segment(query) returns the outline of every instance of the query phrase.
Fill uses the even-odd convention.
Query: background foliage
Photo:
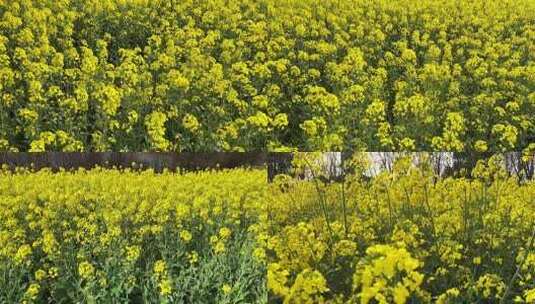
[[[23,151],[57,150],[62,151],[237,151],[261,149],[276,150],[354,150],[499,151],[524,149],[535,141],[535,23],[534,1],[511,0],[503,1],[328,0],[324,1],[224,0],[179,1],[101,0],[5,0],[0,5],[0,150]]]
[[[535,296],[535,185],[533,181],[520,182],[518,178],[508,176],[500,159],[494,157],[487,161],[479,161],[470,178],[451,177],[441,178],[432,172],[431,163],[423,162],[416,166],[410,157],[397,159],[391,171],[384,171],[371,178],[364,176],[369,164],[365,158],[357,155],[353,160],[354,174],[343,182],[329,184],[316,177],[311,181],[302,181],[280,176],[275,184],[273,200],[267,210],[267,220],[260,223],[259,238],[268,256],[267,281],[271,303],[435,303],[439,304],[474,303],[533,303]],[[302,165],[299,170],[317,170],[313,155],[309,154],[295,160],[296,165]]]
[[[310,180],[298,180],[279,174],[275,183],[267,184],[265,171],[239,169],[181,174],[167,172],[160,174],[102,169],[52,173],[47,169],[37,172],[0,170],[0,303],[124,303],[435,303],[439,304],[482,303],[533,303],[535,296],[535,182],[507,175],[499,158],[478,162],[470,177],[441,177],[433,173],[430,162],[421,161],[415,165],[410,157],[398,158],[391,168],[371,177],[366,175],[369,163],[358,153],[351,161],[353,174],[336,183],[324,182],[315,172]],[[317,170],[317,154],[298,154],[294,161],[296,170]]]
[[[44,170],[34,173],[22,170],[15,174],[0,170],[0,293],[0,303],[265,303],[267,298],[265,264],[253,254],[256,245],[255,236],[247,230],[257,221],[261,210],[259,203],[266,195],[265,172],[236,169],[232,171],[192,173],[183,175],[171,173],[155,174],[149,170],[142,173],[125,171],[97,169],[84,171],[54,173]]]

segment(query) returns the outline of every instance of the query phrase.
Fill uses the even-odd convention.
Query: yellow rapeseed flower
[[[37,281],[41,281],[46,278],[47,273],[44,270],[40,269],[35,272],[35,278]]]
[[[219,234],[222,239],[228,239],[230,236],[232,232],[231,231],[229,228],[224,227],[219,230]]]
[[[219,237],[216,235],[214,235],[210,237],[210,243],[213,245],[219,241]]]
[[[526,303],[534,303],[535,301],[535,288],[525,291],[524,296],[525,294],[525,299]]]
[[[162,274],[166,273],[166,265],[165,261],[161,260],[159,260],[155,262],[153,269],[156,274]]]
[[[183,230],[180,232],[180,236],[183,241],[187,242],[191,241],[192,237],[192,234],[187,230]]]
[[[406,303],[406,301],[410,294],[406,287],[405,288],[402,284],[398,284],[394,289],[393,292],[394,302],[397,304],[402,304]]]
[[[225,243],[221,241],[220,241],[216,243],[214,247],[214,251],[217,255],[218,254],[225,252]]]
[[[222,287],[222,290],[223,294],[227,295],[231,292],[232,288],[230,285],[226,284],[225,283]]]
[[[54,278],[58,277],[59,273],[59,269],[56,267],[51,267],[48,271],[48,276],[49,274],[50,278]]]
[[[188,257],[190,264],[194,264],[198,262],[198,253],[196,251],[192,251],[192,252],[188,254]]]
[[[126,249],[126,257],[127,261],[132,262],[136,261],[139,257],[141,252],[141,248],[138,246],[127,246]]]
[[[83,262],[79,264],[78,270],[79,274],[82,279],[87,279],[87,280],[91,279],[94,273],[94,267],[91,263],[87,262]]]
[[[58,252],[57,251],[58,244],[55,238],[53,233],[50,231],[48,231],[43,233],[43,242],[42,247],[44,252],[50,255],[51,255]]]
[[[31,283],[25,293],[25,296],[30,299],[34,301],[37,297],[40,291],[40,285],[35,283]]]
[[[159,283],[160,293],[162,296],[166,296],[172,293],[172,283],[170,279],[166,278]]]
[[[265,261],[266,257],[266,254],[264,249],[259,247],[253,250],[253,255],[257,260],[261,261]]]
[[[32,253],[32,250],[30,245],[25,244],[21,246],[20,246],[17,251],[15,255],[14,259],[16,263],[21,264],[25,262],[27,257]]]

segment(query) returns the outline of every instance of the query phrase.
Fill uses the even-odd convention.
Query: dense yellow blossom
[[[219,254],[225,252],[226,249],[225,244],[223,241],[219,241],[217,242],[216,242],[213,249],[215,254]]]
[[[222,289],[222,291],[225,295],[230,293],[232,289],[232,287],[230,285],[226,284],[224,284],[221,289]]]
[[[278,177],[273,184],[267,184],[265,171],[244,169],[183,173],[100,169],[52,172],[0,171],[0,272],[0,302],[38,302],[48,295],[67,302],[85,302],[98,298],[105,302],[112,302],[131,297],[142,297],[148,303],[202,300],[207,303],[242,301],[249,303],[266,303],[266,293],[272,303],[439,303],[509,302],[528,303],[533,300],[535,265],[533,242],[535,215],[535,183],[507,176],[495,159],[478,163],[470,178],[435,176],[424,162],[415,166],[407,157],[394,163],[392,169],[370,178],[360,176],[370,163],[356,158],[351,162],[355,173],[342,182],[329,183]],[[296,164],[306,165],[311,159],[296,157]]]
[[[34,283],[29,286],[26,292],[26,294],[27,298],[31,300],[35,300],[37,297],[40,291],[40,285]]]
[[[526,149],[534,140],[535,84],[534,30],[535,2],[530,0],[400,0],[396,1],[378,0],[196,0],[170,1],[158,0],[71,0],[8,0],[0,3],[0,151],[238,151],[295,149],[303,151],[332,150],[504,151]]]
[[[17,263],[21,264],[21,263],[25,262],[26,258],[30,255],[32,251],[30,246],[26,244],[24,245],[22,245],[17,251],[14,257],[14,259]]]
[[[126,257],[127,261],[132,262],[136,261],[139,257],[141,253],[141,250],[139,246],[130,246],[126,247]]]
[[[89,280],[93,278],[93,275],[95,271],[94,267],[91,263],[87,262],[83,262],[79,264],[78,268],[78,272],[81,278],[84,279]]]
[[[366,250],[366,256],[361,265],[357,266],[357,270],[353,279],[355,288],[361,291],[355,296],[360,299],[360,303],[367,303],[371,300],[374,299],[380,302],[384,300],[398,304],[406,302],[409,296],[417,291],[424,278],[423,274],[419,273],[417,269],[420,265],[419,261],[411,257],[409,253],[403,248],[399,249],[386,245],[375,245]]]
[[[153,271],[158,275],[165,275],[166,273],[166,265],[165,261],[159,260],[157,261],[156,261],[153,267]]]
[[[225,227],[224,227],[219,230],[219,236],[223,239],[227,239],[229,238],[231,234],[231,230]]]
[[[172,282],[168,279],[163,279],[163,280],[159,282],[159,285],[160,293],[162,296],[166,296],[172,293]]]
[[[535,184],[531,181],[520,181],[514,177],[508,177],[495,159],[478,163],[470,179],[454,177],[442,178],[433,174],[425,164],[412,165],[408,157],[394,163],[391,173],[387,171],[368,179],[358,175],[347,178],[343,186],[339,183],[328,184],[279,178],[272,189],[274,193],[267,215],[254,230],[267,255],[267,285],[273,301],[292,303],[297,286],[308,286],[312,292],[318,283],[300,273],[315,271],[325,279],[323,287],[308,297],[298,298],[302,302],[308,301],[334,303],[471,303],[481,301],[498,304],[503,296],[506,304],[518,297],[520,303],[525,303],[529,290],[534,288],[535,268],[535,255],[525,251],[535,230]],[[365,172],[368,164],[355,159],[353,163],[356,172]]]
[[[40,269],[35,272],[35,278],[37,281],[41,281],[46,278],[47,274],[44,270]]]
[[[180,233],[180,235],[181,239],[185,241],[186,242],[187,242],[191,241],[192,237],[191,233],[190,232],[186,230],[182,230]]]
[[[262,203],[269,194],[265,171],[244,169],[190,173],[155,173],[151,171],[137,172],[96,168],[89,171],[82,169],[75,172],[61,171],[53,174],[49,169],[36,172],[20,170],[15,174],[0,169],[0,273],[8,274],[0,276],[0,303],[15,303],[45,300],[44,296],[65,302],[91,302],[93,298],[103,302],[120,302],[133,297],[142,297],[144,303],[157,303],[185,296],[189,302],[198,300],[219,302],[220,291],[211,287],[231,280],[236,291],[227,295],[230,302],[238,298],[249,303],[259,303],[266,292],[264,260],[253,259],[253,251],[259,249],[255,235],[248,229],[262,213]],[[258,287],[250,288],[251,281]],[[210,242],[212,236],[216,242]]]

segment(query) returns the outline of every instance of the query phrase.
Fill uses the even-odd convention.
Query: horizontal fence
[[[227,152],[185,153],[149,152],[54,152],[22,153],[0,152],[0,166],[12,171],[18,168],[25,168],[36,170],[47,168],[53,171],[65,170],[90,169],[97,167],[108,168],[128,168],[136,170],[151,169],[160,174],[165,169],[174,172],[178,170],[189,171],[211,169],[228,169],[244,167],[259,168],[267,168],[268,180],[272,181],[276,174],[288,172],[291,167],[292,153],[250,152]]]
[[[272,181],[277,174],[289,172],[292,166],[293,153],[252,152],[210,152],[206,153],[136,152],[77,152],[67,153],[61,152],[19,153],[1,152],[0,157],[0,166],[13,170],[20,167],[24,167],[36,170],[47,168],[56,171],[61,169],[70,170],[81,168],[89,169],[97,167],[110,168],[128,168],[136,170],[151,169],[159,173],[166,169],[173,172],[178,170],[185,171],[212,169],[227,169],[243,167],[260,168],[267,169],[268,180]],[[448,176],[462,169],[471,169],[475,164],[473,159],[467,158],[467,154],[448,152],[416,152],[408,154],[412,156],[414,162],[418,163],[422,156],[426,155],[430,161],[434,171],[441,176]],[[535,161],[533,157],[528,163],[520,161],[522,153],[516,152],[503,153],[505,169],[512,175],[517,175],[523,179],[533,179],[535,172]],[[345,175],[344,163],[352,154],[347,152],[324,152],[322,174],[337,181]],[[391,171],[394,160],[408,153],[389,152],[367,152],[371,165],[370,169],[365,174],[369,176],[373,176],[384,170]],[[491,154],[479,156],[486,159]]]
[[[188,171],[195,170],[222,168],[255,167],[264,167],[268,159],[268,153],[260,152],[248,152],[244,153],[236,152],[185,153],[134,152],[75,152],[71,153],[55,152],[43,152],[41,153],[0,153],[0,166],[6,166],[12,170],[18,167],[23,167],[37,170],[45,168],[49,168],[56,171],[62,168],[67,170],[71,170],[81,168],[89,169],[97,167],[114,168],[146,169],[151,168],[157,172],[161,172],[165,169],[172,171],[179,169]]]

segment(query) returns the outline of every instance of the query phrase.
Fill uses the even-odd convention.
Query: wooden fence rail
[[[179,169],[183,171],[202,170],[206,169],[247,167],[267,169],[268,181],[272,181],[276,174],[289,172],[293,158],[293,153],[247,152],[243,153],[238,152],[179,153],[139,152],[80,152],[66,153],[60,152],[20,153],[0,152],[0,166],[13,170],[18,167],[24,167],[36,170],[47,168],[56,171],[62,168],[68,170],[81,168],[90,169],[97,166],[107,168],[129,168],[138,170],[150,168],[159,173],[166,169],[173,171]],[[470,169],[475,163],[466,162],[464,154],[445,152],[436,153],[426,153],[431,157],[435,172],[440,175],[447,176],[463,168]],[[535,157],[527,162],[521,162],[521,152],[510,152],[504,154],[505,167],[510,174],[517,175],[523,179],[532,179],[535,174]],[[342,153],[330,152],[323,154],[328,163],[325,174],[331,178],[343,178],[344,173],[343,164],[351,153]],[[390,170],[394,160],[402,154],[389,152],[368,152],[372,165],[369,174],[371,176],[382,170]],[[412,157],[417,161],[420,153],[411,153]]]
[[[60,168],[70,170],[81,168],[90,169],[97,166],[107,168],[129,168],[138,170],[152,168],[155,172],[160,173],[165,169],[175,172],[178,168],[183,171],[201,170],[205,169],[249,167],[267,169],[268,181],[272,181],[275,176],[280,173],[286,173],[290,170],[293,157],[293,153],[248,152],[244,153],[236,152],[183,153],[135,152],[75,152],[71,153],[55,152],[31,153],[15,153],[5,152],[0,154],[0,167],[5,166],[11,170],[21,167],[36,170],[47,168],[57,172]]]
[[[37,170],[44,168],[49,168],[56,171],[62,168],[68,170],[80,168],[90,169],[95,167],[144,169],[151,168],[157,172],[161,172],[165,169],[175,171],[179,168],[186,171],[216,168],[259,167],[264,167],[268,158],[268,153],[258,152],[249,152],[245,153],[231,152],[189,153],[167,153],[145,152],[90,152],[86,153],[80,152],[67,153],[57,152],[44,152],[42,153],[0,153],[0,166],[6,166],[10,169],[21,167],[31,168]]]

